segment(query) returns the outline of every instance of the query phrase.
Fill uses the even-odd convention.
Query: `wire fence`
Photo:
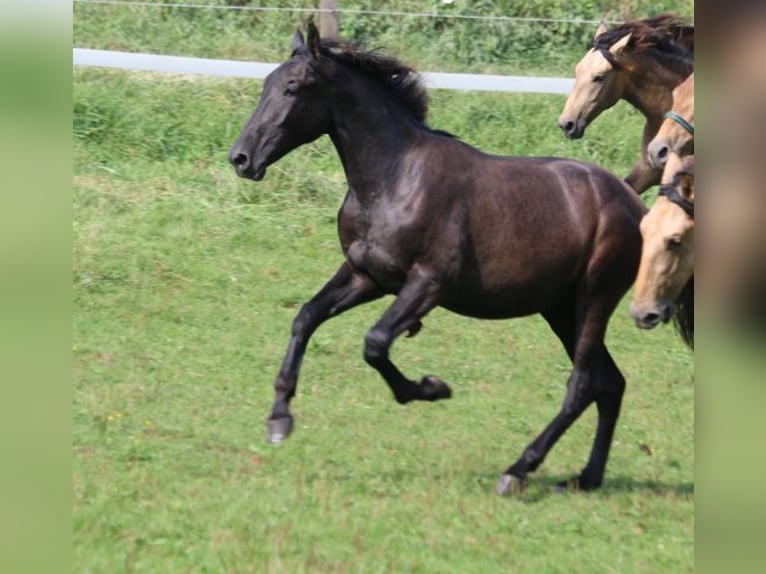
[[[444,12],[427,12],[392,10],[378,10],[342,8],[329,9],[274,6],[229,5],[162,2],[147,2],[124,0],[74,0],[74,4],[106,5],[144,7],[151,8],[171,8],[263,12],[307,14],[316,14],[324,12],[338,14],[398,17],[431,18],[495,22],[510,22],[552,24],[585,24],[596,25],[603,21],[610,23],[618,23],[618,21],[595,19],[527,17],[513,16],[452,14]]]

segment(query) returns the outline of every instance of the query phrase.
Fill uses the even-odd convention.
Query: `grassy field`
[[[322,326],[310,344],[294,406],[296,433],[278,448],[266,445],[264,423],[272,398],[272,385],[297,307],[321,286],[342,260],[335,234],[335,214],[343,193],[343,177],[331,147],[325,139],[285,157],[259,185],[239,180],[225,162],[226,151],[254,104],[258,84],[79,70],[75,75],[74,258],[74,563],[76,572],[457,572],[476,571],[623,572],[692,571],[694,526],[693,359],[670,327],[645,333],[632,326],[625,300],[611,322],[608,343],[629,384],[603,491],[592,494],[553,495],[551,485],[579,470],[586,460],[596,416],[590,409],[562,439],[519,499],[500,499],[491,492],[497,476],[558,410],[568,371],[567,357],[540,318],[481,323],[435,310],[417,337],[397,342],[393,355],[412,377],[433,371],[454,385],[452,401],[398,407],[385,385],[361,358],[363,337],[390,299],[355,310]],[[640,118],[626,106],[618,106],[593,126],[594,134],[580,142],[564,141],[553,122],[564,98],[433,92],[431,122],[484,149],[504,153],[569,155],[602,163],[619,173],[627,172],[636,151],[628,134],[640,132]]]
[[[396,405],[385,383],[362,360],[363,336],[391,299],[358,308],[322,326],[310,342],[293,408],[297,425],[292,439],[277,447],[265,444],[265,422],[273,396],[272,384],[282,358],[294,314],[342,262],[334,221],[346,186],[338,161],[326,137],[285,157],[257,184],[238,179],[226,161],[227,151],[256,103],[260,83],[87,70],[74,70],[73,285],[73,502],[74,572],[585,572],[691,572],[694,568],[694,358],[669,326],[647,333],[634,328],[624,299],[611,321],[607,344],[629,382],[603,489],[597,493],[554,494],[551,486],[577,472],[586,460],[595,426],[595,409],[588,410],[555,447],[519,498],[499,498],[491,492],[497,477],[554,415],[562,401],[569,365],[561,346],[540,318],[485,323],[434,310],[417,337],[396,342],[394,359],[413,378],[433,372],[452,384],[453,400],[432,404]],[[430,123],[494,154],[575,156],[625,175],[636,157],[642,118],[623,103],[599,118],[582,141],[565,141],[555,124],[564,97],[436,91],[431,94]]]

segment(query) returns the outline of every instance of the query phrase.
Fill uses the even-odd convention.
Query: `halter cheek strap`
[[[664,117],[670,119],[674,121],[683,127],[690,135],[694,136],[694,125],[690,123],[679,114],[672,109],[664,114]]]

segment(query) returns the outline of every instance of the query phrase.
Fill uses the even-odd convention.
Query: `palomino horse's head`
[[[591,48],[575,67],[575,81],[573,89],[568,97],[563,111],[558,120],[558,124],[566,136],[573,139],[582,137],[587,126],[603,111],[611,107],[621,98],[626,81],[621,59],[622,54],[633,35],[629,32],[608,46],[603,46],[598,38],[608,30],[606,24],[602,23],[598,28]]]
[[[694,153],[694,73],[673,90],[673,106],[671,111],[667,112],[658,132],[647,147],[647,154],[651,163],[658,167],[664,166],[670,153],[674,153],[680,156],[690,155]]]
[[[278,67],[266,77],[259,103],[252,116],[243,129],[229,153],[229,159],[240,176],[258,181],[263,178],[267,167],[289,152],[301,145],[311,142],[328,131],[330,124],[330,109],[327,103],[328,90],[320,53],[320,40],[317,28],[310,22],[308,29],[308,40],[304,41],[303,35],[297,30],[293,39],[293,50],[291,58]]]
[[[630,312],[639,328],[651,329],[661,322],[667,322],[673,317],[676,301],[693,276],[694,266],[694,156],[680,157],[672,153],[664,171],[660,194],[652,207],[642,220],[640,226],[643,242],[642,253]]]

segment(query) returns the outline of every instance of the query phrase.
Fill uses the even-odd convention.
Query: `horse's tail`
[[[692,275],[676,301],[673,322],[679,334],[685,343],[693,350],[694,348],[694,277]]]

